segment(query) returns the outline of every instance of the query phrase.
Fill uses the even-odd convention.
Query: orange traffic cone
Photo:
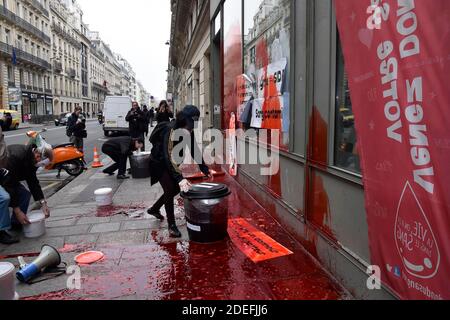
[[[94,161],[92,167],[93,168],[100,168],[104,166],[101,161],[96,146],[94,149]]]

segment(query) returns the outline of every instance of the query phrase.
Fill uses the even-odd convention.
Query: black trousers
[[[128,158],[127,155],[124,155],[118,152],[112,148],[108,146],[103,146],[102,151],[102,152],[110,157],[115,163],[103,171],[106,173],[110,173],[112,174],[119,170],[119,175],[125,175],[126,173],[127,162]]]
[[[174,209],[174,199],[181,191],[178,184],[176,182],[165,169],[159,181],[163,189],[164,193],[158,201],[154,205],[152,208],[153,211],[159,211],[164,205],[166,212],[169,226],[175,225],[176,223]]]

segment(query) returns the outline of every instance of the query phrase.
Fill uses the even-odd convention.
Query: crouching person
[[[18,239],[15,238],[8,233],[11,227],[11,219],[9,209],[10,200],[10,196],[3,187],[4,184],[9,175],[9,171],[4,168],[7,163],[7,147],[5,142],[3,133],[0,127],[0,243],[6,245],[10,245],[18,242]]]
[[[21,229],[21,226],[30,224],[27,217],[31,196],[42,205],[42,211],[48,219],[50,216],[50,210],[37,177],[37,170],[41,167],[45,167],[53,156],[51,149],[39,148],[35,145],[12,145],[7,148],[8,152],[8,156],[6,168],[9,172],[4,185],[5,190],[10,194],[10,202],[9,206],[13,209],[12,225],[13,229]],[[26,181],[30,191],[21,183]]]
[[[199,121],[200,113],[199,109],[194,106],[186,106],[181,112],[177,114],[176,121],[170,122],[162,122],[156,127],[150,139],[153,146],[151,157],[151,170],[152,176],[151,183],[153,185],[159,182],[163,189],[164,193],[161,197],[148,212],[151,215],[160,220],[164,219],[159,210],[165,205],[169,227],[170,236],[173,238],[179,238],[182,236],[176,225],[174,209],[174,199],[181,191],[186,192],[190,190],[191,186],[189,182],[184,178],[178,164],[173,161],[172,154],[174,147],[180,143],[180,141],[174,142],[174,135],[176,130],[186,130],[190,135],[189,145],[194,160],[195,154],[199,154],[198,146],[195,140],[194,132],[195,124]],[[198,165],[200,169],[205,175],[210,176],[209,168],[208,168],[202,158],[202,163]],[[181,154],[183,159],[185,154]]]
[[[106,174],[113,175],[118,170],[118,174],[117,179],[122,180],[129,179],[129,176],[126,175],[127,163],[128,157],[132,155],[136,151],[141,149],[144,147],[144,143],[143,139],[134,139],[128,136],[113,138],[109,140],[104,144],[102,148],[102,152],[110,157],[115,163],[103,171]]]

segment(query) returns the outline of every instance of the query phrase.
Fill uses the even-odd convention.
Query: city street
[[[0,144],[0,300],[193,300],[201,302],[212,300],[449,300],[450,258],[450,128],[448,75],[450,71],[450,0],[320,0],[167,0],[163,1],[3,0],[0,8],[0,125],[3,135]],[[227,315],[274,319],[272,312],[253,315],[251,310],[231,308]],[[190,306],[182,311],[184,320],[215,313]],[[181,317],[181,308],[166,308]],[[182,319],[167,313],[169,319]]]
[[[7,145],[22,144],[27,144],[29,140],[25,133],[31,130],[38,131],[46,128],[48,131],[42,134],[50,145],[57,145],[69,142],[69,139],[66,135],[66,126],[57,127],[53,124],[46,126],[32,126],[32,128],[28,128],[24,124],[24,128],[14,131],[4,132]],[[102,127],[96,120],[89,120],[87,124],[88,137],[85,141],[85,159],[88,164],[92,163],[94,155],[94,147],[97,147],[100,153],[102,145],[106,139],[103,133]],[[61,174],[61,178],[56,178],[57,171],[50,171],[41,170],[38,175],[42,187],[47,198],[51,196],[66,184],[70,182],[72,179],[67,173],[63,172]]]

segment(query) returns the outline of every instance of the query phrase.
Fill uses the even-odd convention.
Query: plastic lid
[[[95,194],[96,196],[107,195],[111,194],[113,191],[113,189],[109,188],[101,188],[103,189],[99,189],[95,191]]]
[[[45,220],[45,214],[39,211],[35,211],[37,212],[32,212],[27,215],[28,219],[30,222],[31,223],[35,223],[40,222],[44,220]]]
[[[103,259],[105,255],[101,252],[95,251],[89,251],[84,253],[83,253],[75,257],[75,262],[81,265],[89,265],[99,261]]]
[[[4,262],[0,262],[0,278],[2,278],[7,275],[14,271],[15,269],[14,265],[10,263]]]
[[[226,197],[230,195],[231,193],[228,187],[222,184],[209,183],[204,183],[193,185],[190,191],[186,193],[181,193],[181,196],[186,199],[195,200],[205,200],[218,199]]]
[[[134,157],[147,156],[151,155],[151,152],[139,152],[141,153],[135,152],[133,155]]]

